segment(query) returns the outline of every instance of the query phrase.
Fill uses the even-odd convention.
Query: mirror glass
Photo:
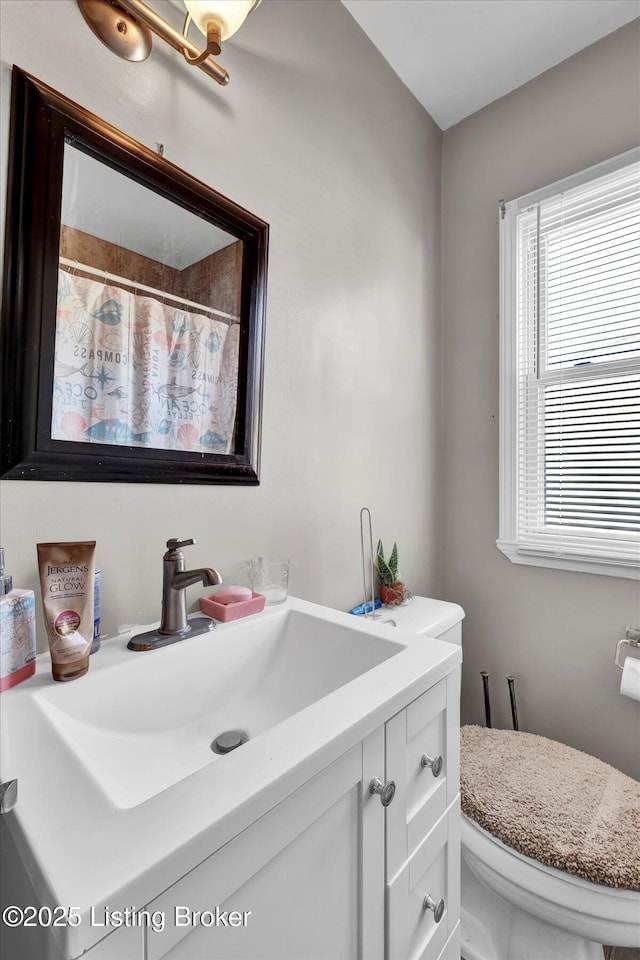
[[[233,441],[238,381],[242,243],[233,236],[67,143],[65,147],[61,215],[59,269],[52,402],[51,439],[173,450],[229,454]]]
[[[258,484],[259,473],[268,236],[269,224],[166,159],[14,66],[13,74],[2,320],[0,324],[0,415],[4,428],[0,444],[0,475],[9,479]]]

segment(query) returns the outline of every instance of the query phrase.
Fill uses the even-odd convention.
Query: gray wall
[[[445,132],[443,154],[443,465],[442,570],[444,595],[463,604],[467,614],[464,631],[463,720],[483,723],[480,670],[491,671],[496,725],[510,726],[506,674],[516,675],[522,729],[556,738],[593,754],[635,776],[640,776],[640,704],[619,696],[620,674],[613,662],[616,641],[623,636],[625,625],[640,624],[640,589],[637,581],[512,564],[495,546],[498,525],[498,200],[517,197],[631,148],[640,140],[639,21],[634,22]]]
[[[112,632],[119,624],[155,620],[160,615],[161,559],[168,536],[197,537],[189,553],[190,566],[214,565],[233,583],[241,562],[258,553],[289,555],[292,562],[291,593],[346,610],[361,599],[359,509],[366,504],[373,511],[374,535],[399,542],[403,575],[416,593],[435,593],[440,255],[441,134],[337,0],[265,3],[252,15],[221,57],[232,78],[224,90],[158,40],[149,62],[131,65],[115,57],[89,31],[74,0],[2,0],[1,198],[5,201],[10,64],[15,63],[150,147],[162,141],[168,158],[269,222],[270,238],[261,485],[257,488],[6,481],[1,488],[2,542],[17,586],[37,588],[35,543],[41,541],[96,539],[103,576],[103,627]],[[152,6],[180,26],[179,6],[159,1]]]

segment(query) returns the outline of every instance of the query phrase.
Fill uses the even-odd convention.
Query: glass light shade
[[[220,26],[221,37],[223,41],[232,36],[242,25],[248,14],[255,5],[255,0],[184,0],[185,6],[193,21],[203,34],[207,36],[207,23],[212,20],[217,22]]]

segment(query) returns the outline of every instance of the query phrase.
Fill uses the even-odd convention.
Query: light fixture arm
[[[206,48],[197,57],[192,57],[184,45],[182,51],[185,59],[190,65],[199,66],[208,56],[213,55],[217,56],[221,54],[222,45],[221,29],[219,23],[214,20],[207,21],[207,41]],[[188,11],[183,26],[182,36],[186,39],[189,26],[191,19],[191,15]]]
[[[155,34],[183,55],[192,65],[196,65],[221,85],[226,85],[229,81],[229,76],[226,70],[209,58],[214,49],[209,50],[209,41],[205,52],[201,50],[150,8],[141,0],[118,0],[118,5],[148,27]],[[188,16],[184,26],[188,26]]]

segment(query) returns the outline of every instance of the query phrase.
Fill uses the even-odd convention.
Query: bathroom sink
[[[124,810],[138,805],[209,765],[226,761],[227,756],[214,752],[211,745],[222,732],[243,730],[251,741],[402,651],[406,644],[362,629],[361,623],[337,623],[298,609],[282,608],[249,619],[220,626],[207,634],[149,652],[129,654],[129,659],[106,669],[91,671],[82,682],[48,685],[33,695],[49,726],[95,780],[111,804]]]

